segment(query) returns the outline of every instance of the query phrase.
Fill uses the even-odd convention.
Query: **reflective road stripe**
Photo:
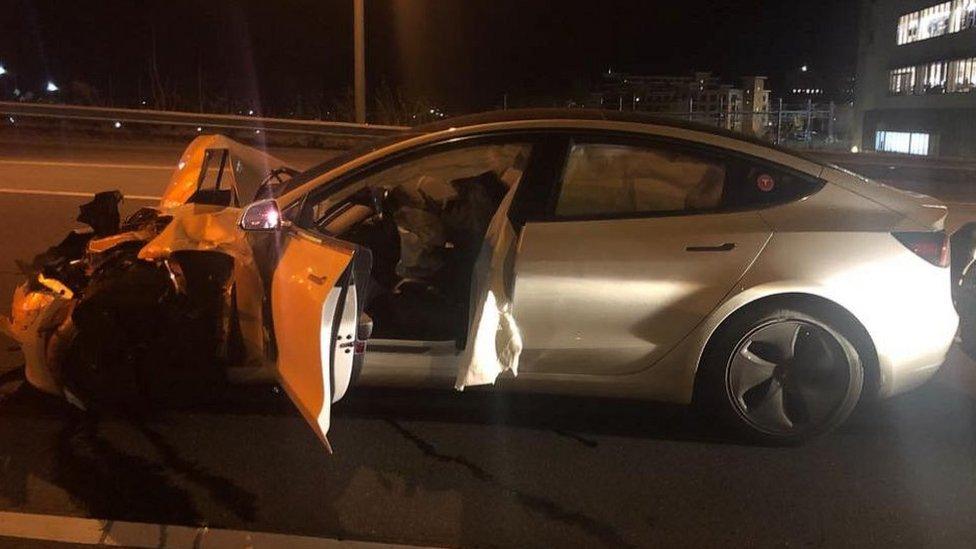
[[[0,188],[0,194],[19,194],[34,195],[55,196],[78,197],[93,197],[95,193],[91,192],[71,191],[60,191],[32,189],[4,188]],[[152,201],[157,201],[162,198],[158,196],[140,195],[124,195],[125,199]]]
[[[4,537],[77,544],[147,548],[216,548],[268,547],[291,549],[335,548],[352,549],[377,549],[385,547],[404,547],[408,546],[259,532],[114,521],[61,516],[0,512],[0,537]]]
[[[152,170],[160,170],[173,171],[176,166],[170,165],[126,164],[104,163],[71,162],[61,161],[43,161],[21,160],[12,160],[0,159],[0,165],[50,166],[102,169],[119,169]]]

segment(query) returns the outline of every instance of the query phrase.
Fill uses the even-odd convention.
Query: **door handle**
[[[317,285],[323,285],[326,281],[328,277],[315,275],[314,273],[309,272],[307,275],[307,279],[311,282]]]
[[[735,243],[725,243],[721,245],[711,246],[690,246],[686,247],[686,251],[691,252],[725,252],[733,250],[735,247]]]

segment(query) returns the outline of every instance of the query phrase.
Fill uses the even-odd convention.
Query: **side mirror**
[[[254,202],[245,208],[241,217],[239,224],[240,228],[246,231],[261,231],[263,232],[279,230],[283,225],[280,211],[275,199],[267,199]]]

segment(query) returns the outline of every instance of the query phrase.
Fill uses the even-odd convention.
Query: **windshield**
[[[384,147],[416,137],[426,132],[409,130],[398,134],[382,138],[356,146],[337,155],[298,174],[286,183],[281,191],[276,193],[277,196],[283,196],[304,184],[354,159]]]

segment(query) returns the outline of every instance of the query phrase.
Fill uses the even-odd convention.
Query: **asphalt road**
[[[976,365],[955,352],[936,380],[919,390],[861,411],[836,433],[801,448],[763,448],[732,443],[679,408],[631,401],[493,393],[357,388],[336,407],[330,438],[336,453],[329,457],[286,398],[271,387],[235,388],[212,404],[139,418],[83,417],[56,399],[37,394],[23,383],[19,352],[0,339],[0,510],[156,523],[192,525],[427,545],[498,547],[603,546],[903,546],[970,547],[976,531]],[[85,197],[0,193],[0,311],[9,310],[10,295],[19,278],[13,259],[27,259],[64,235]],[[117,186],[132,194],[151,194],[166,182],[161,169],[152,183],[121,168],[81,168],[98,174],[98,182],[79,188],[94,190]],[[174,163],[178,148],[136,147],[130,158],[94,152],[77,163]],[[32,181],[46,190],[69,190],[70,166],[54,165]],[[26,168],[0,162],[0,181],[4,187],[25,183],[11,181]],[[43,156],[32,149],[23,154],[38,161],[63,162],[56,151]],[[0,160],[24,160],[22,156],[0,147]],[[30,543],[0,539],[0,545],[34,547]],[[129,210],[142,204],[127,200]]]

